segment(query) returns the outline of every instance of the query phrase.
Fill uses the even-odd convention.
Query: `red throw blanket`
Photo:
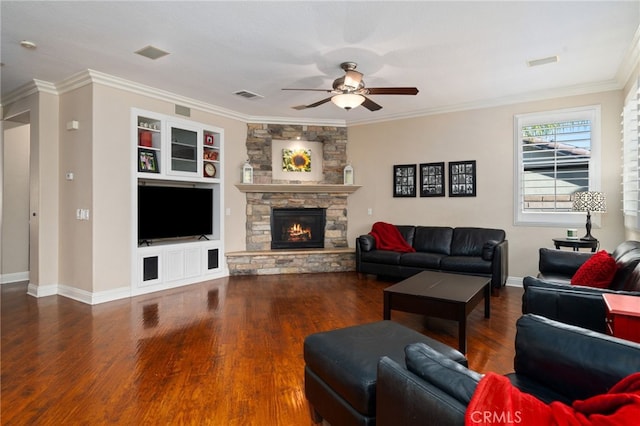
[[[399,231],[393,224],[382,222],[377,222],[373,224],[370,234],[376,239],[376,249],[395,251],[398,252],[415,252],[415,249],[408,244]]]
[[[488,373],[480,380],[465,414],[465,426],[490,425],[523,425],[594,426],[626,426],[639,423],[640,417],[640,373],[635,373],[621,380],[605,394],[597,395],[582,401],[574,401],[571,407],[557,401],[547,405],[531,395],[522,392],[512,385],[506,377],[493,373]]]

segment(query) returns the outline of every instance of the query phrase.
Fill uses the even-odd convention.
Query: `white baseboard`
[[[506,286],[517,287],[522,288],[523,286],[523,278],[521,277],[517,277],[509,276],[506,282]]]
[[[28,281],[29,279],[29,271],[24,271],[26,272],[20,272],[4,274],[0,275],[0,284],[5,284],[18,282],[23,281]]]
[[[27,294],[37,298],[55,295],[59,294],[58,293],[58,284],[46,285],[37,285],[30,283],[28,285]]]

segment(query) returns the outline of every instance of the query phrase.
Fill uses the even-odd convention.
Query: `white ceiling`
[[[379,1],[264,2],[252,1],[217,2],[131,1],[51,1],[41,2],[1,0],[1,88],[3,97],[34,79],[58,83],[76,73],[90,69],[201,101],[251,117],[274,117],[315,120],[344,120],[348,123],[366,122],[519,100],[621,88],[634,63],[640,18],[640,1],[467,1]],[[338,64],[345,61],[357,62],[367,87],[416,86],[421,92],[416,96],[376,95],[371,98],[384,108],[373,113],[361,107],[346,112],[330,103],[311,109],[296,111],[291,106],[313,103],[329,95],[321,92],[281,91],[285,88],[330,89],[334,79],[344,75]],[[154,61],[133,53],[150,44],[171,54]],[[558,55],[559,62],[530,68],[526,61]],[[248,100],[232,93],[244,89],[265,97]],[[20,46],[21,39],[37,43],[35,51]]]

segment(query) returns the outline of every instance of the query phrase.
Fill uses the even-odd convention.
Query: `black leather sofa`
[[[386,250],[377,250],[374,236],[368,234],[359,236],[356,240],[356,272],[396,278],[406,278],[425,270],[430,270],[492,277],[492,288],[496,289],[505,285],[508,275],[508,243],[505,232],[499,229],[464,227],[453,228],[449,227],[439,227],[396,225],[402,236],[417,252],[403,253]]]
[[[525,315],[518,320],[515,344],[514,372],[506,375],[514,386],[546,403],[558,401],[568,404],[574,401],[605,393],[621,379],[640,370],[640,344],[627,341],[534,315]],[[378,363],[377,400],[377,426],[398,425],[408,426],[415,425],[464,425],[465,411],[481,375],[443,356],[420,342],[406,347],[406,367],[385,356]]]
[[[602,294],[607,293],[627,294],[640,297],[640,241],[624,241],[611,254],[616,261],[617,270],[609,289],[603,289],[585,286],[570,285],[571,278],[582,264],[590,257],[591,253],[565,251],[543,248],[539,249],[539,273],[537,277],[525,277],[523,281],[524,291],[522,302],[522,312],[537,314],[566,323],[605,333],[607,328],[606,321],[606,307]]]

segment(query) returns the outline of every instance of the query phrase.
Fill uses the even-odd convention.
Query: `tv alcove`
[[[135,172],[132,187],[134,226],[132,241],[134,252],[131,295],[143,294],[229,275],[224,262],[223,211],[223,158],[224,130],[217,127],[148,111],[131,109],[134,167]]]

